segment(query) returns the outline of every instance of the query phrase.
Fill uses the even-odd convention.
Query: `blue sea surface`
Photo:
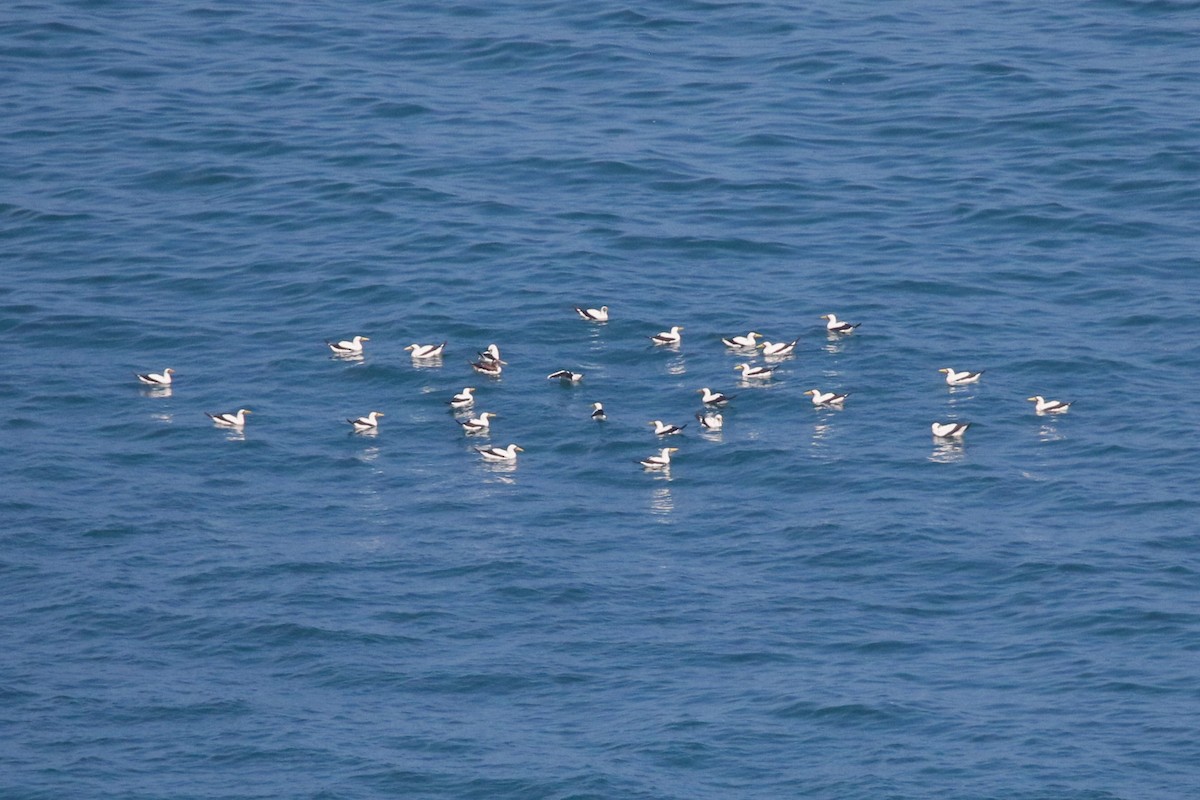
[[[1196,797],[1200,766],[1200,2],[1141,0],[784,3],[519,1],[238,3],[15,0],[0,18],[0,798],[29,799],[442,798],[1151,800]],[[734,366],[769,362],[720,343],[751,330],[798,346],[767,382],[741,382]],[[468,384],[495,419],[489,436],[465,436],[446,401]],[[705,386],[733,395],[721,433],[704,432],[694,418]],[[469,364],[491,342],[509,363],[498,380],[476,374]],[[336,359],[324,342],[368,335],[362,359]],[[522,445],[516,464],[485,464],[474,447]],[[215,428],[204,412],[254,411],[243,430]],[[933,439],[933,421],[971,422],[961,442]],[[814,408],[811,388],[850,393],[843,410]],[[345,419],[385,411],[377,436],[354,434]],[[1031,395],[1074,402],[1063,416],[1035,415]],[[414,362],[405,346],[445,341],[441,361]],[[851,336],[826,336],[823,313],[862,323]],[[985,371],[979,384],[948,388],[944,368]],[[644,471],[636,461],[675,445],[670,470]],[[140,385],[133,373],[177,371],[168,391]],[[655,347],[649,336],[683,325],[680,347]],[[647,423],[657,418],[688,428],[661,442]],[[612,320],[588,324],[572,308],[604,305]],[[545,379],[562,367],[585,373],[576,387]]]

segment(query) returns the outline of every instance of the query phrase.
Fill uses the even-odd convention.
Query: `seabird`
[[[974,372],[964,371],[959,372],[949,368],[943,368],[938,371],[946,375],[946,383],[951,386],[957,386],[975,383],[979,381],[984,371]]]
[[[591,419],[598,421],[603,421],[607,420],[607,416],[602,404],[599,402],[593,402],[593,410],[591,414]]]
[[[932,435],[939,438],[961,438],[970,425],[970,423],[944,423],[934,422],[931,426]]]
[[[435,345],[430,344],[424,345],[415,343],[403,348],[407,351],[411,351],[412,358],[417,359],[437,358],[442,356],[447,343],[443,341],[441,344]]]
[[[680,426],[664,423],[660,420],[651,420],[648,424],[655,427],[655,434],[659,436],[670,435],[676,435],[682,432],[686,425]]]
[[[1059,414],[1067,412],[1072,403],[1045,399],[1041,396],[1031,396],[1026,401],[1035,402],[1035,412],[1040,415],[1043,414]]]
[[[460,423],[463,428],[465,433],[474,435],[488,432],[490,429],[490,420],[498,415],[493,412],[484,412],[476,417]]]
[[[697,413],[695,416],[702,428],[708,431],[720,431],[723,427],[723,416],[717,412],[707,412],[705,413]]]
[[[673,345],[681,343],[680,331],[684,330],[683,326],[673,326],[669,331],[661,332],[650,337],[654,344],[659,345]]]
[[[782,342],[774,343],[764,340],[759,346],[763,351],[763,355],[767,357],[780,357],[794,354],[794,350],[798,343],[798,339],[790,342]]]
[[[813,388],[803,393],[812,397],[812,402],[814,406],[842,406],[847,398],[848,394],[838,394],[831,392],[822,392],[818,389]]]
[[[669,447],[661,448],[660,455],[651,456],[637,462],[647,469],[658,469],[669,468],[671,460],[671,453],[676,452],[679,448]]]
[[[609,311],[608,306],[604,305],[598,309],[592,308],[574,307],[574,309],[581,318],[587,321],[596,322],[607,322],[609,319]]]
[[[472,368],[477,372],[492,377],[499,377],[502,372],[502,367],[503,361],[481,358],[479,361],[471,363]]]
[[[369,337],[357,335],[351,340],[344,340],[337,342],[325,341],[331,351],[338,355],[355,355],[362,354],[364,349],[362,343],[366,341],[370,341]]]
[[[826,330],[831,333],[846,334],[850,333],[862,323],[856,323],[852,324],[844,321],[839,321],[834,313],[830,313],[821,316],[820,318],[827,320]]]
[[[727,338],[722,338],[722,341],[727,347],[736,349],[745,348],[755,348],[757,345],[756,339],[762,335],[752,331],[743,336],[734,336]]]
[[[735,396],[728,396],[718,392],[713,392],[707,387],[696,390],[703,395],[702,401],[705,405],[718,406],[725,406]]]
[[[457,394],[449,401],[449,405],[455,409],[463,409],[468,408],[474,404],[475,399],[473,395],[476,387],[465,387],[462,391]]]
[[[247,409],[240,409],[235,413],[218,413],[216,414],[205,412],[208,417],[218,426],[235,427],[242,427],[245,423],[245,415],[253,413]]]
[[[384,412],[371,411],[367,416],[354,419],[346,419],[354,427],[355,431],[373,431],[378,429],[378,418],[384,416]]]
[[[493,343],[488,345],[486,349],[478,354],[481,361],[488,362],[493,362],[504,365],[508,363],[501,359],[499,350],[497,345]]]
[[[551,373],[546,378],[550,380],[560,380],[565,383],[579,383],[584,377],[582,373],[577,373],[564,369]]]
[[[523,448],[515,444],[511,444],[506,447],[479,448],[475,448],[485,461],[498,462],[511,462],[516,461],[516,452],[524,452]]]
[[[162,373],[148,373],[144,374],[134,373],[141,383],[154,386],[170,386],[173,381],[172,376],[175,371],[173,368],[165,368]]]
[[[769,379],[773,376],[774,368],[753,366],[746,363],[736,365],[735,369],[742,370],[742,380]]]

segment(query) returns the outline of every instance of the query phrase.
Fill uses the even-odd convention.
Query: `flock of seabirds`
[[[729,350],[754,354],[760,350],[765,358],[784,358],[793,354],[799,340],[784,342],[759,341],[763,334],[753,331],[721,339]],[[707,431],[720,431],[725,423],[720,410],[733,398],[704,386],[699,391],[705,410],[695,415],[700,427]],[[470,366],[478,373],[491,378],[500,377],[506,364],[496,344],[490,344]],[[351,339],[325,342],[336,358],[362,358],[367,336],[357,335]],[[503,447],[475,447],[481,458],[487,462],[514,463],[523,448],[515,443]],[[970,426],[970,422],[933,422],[931,428],[933,438],[946,441],[961,440]],[[430,362],[442,359],[447,343],[436,344],[412,344],[405,348],[415,362]],[[235,412],[205,413],[219,428],[243,429],[251,410],[243,408]],[[849,395],[822,391],[813,387],[805,392],[814,406],[842,409]],[[742,363],[735,366],[745,383],[765,381],[772,379],[775,367]],[[1037,395],[1027,398],[1038,415],[1066,413],[1072,404]],[[494,412],[484,412],[459,423],[467,435],[488,435]],[[852,335],[860,324],[847,322],[830,313],[822,316],[828,336],[837,337]],[[659,452],[637,462],[647,470],[668,470],[676,447],[662,447]],[[978,383],[984,373],[942,368],[946,383],[952,387]],[[376,433],[384,412],[372,411],[365,416],[347,420],[356,433]],[[468,386],[453,396],[447,403],[455,413],[472,413],[475,387]],[[160,373],[134,373],[142,384],[160,388],[172,386],[175,369],[167,368]],[[649,337],[655,346],[678,347],[682,341],[683,326],[674,326]],[[609,319],[609,306],[597,308],[574,307],[576,314],[588,323],[606,323]],[[654,433],[660,437],[678,435],[686,427],[653,419]],[[582,382],[583,374],[564,369],[549,374],[546,378],[573,385]],[[602,423],[608,418],[601,402],[592,403],[591,419]]]

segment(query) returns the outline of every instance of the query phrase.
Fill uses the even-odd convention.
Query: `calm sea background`
[[[0,798],[978,798],[1080,800],[1194,798],[1200,785],[1200,402],[1200,2],[1114,0],[1067,2],[423,2],[15,2],[0,13]],[[719,337],[751,330],[800,343],[768,386],[742,386]],[[489,440],[464,437],[444,401],[466,384],[497,417]],[[634,462],[660,448],[646,421],[689,423],[669,474],[644,473]],[[719,437],[696,430],[699,386],[737,394]],[[472,374],[469,359],[495,341],[510,364],[499,382]],[[525,447],[514,468],[481,464],[475,443]],[[369,335],[362,361],[333,360],[323,341]],[[254,410],[243,435],[213,428],[204,411]],[[932,441],[931,421],[972,421],[961,447]],[[404,345],[448,340],[441,365],[413,365]],[[817,317],[829,311],[862,324],[854,336],[831,342]],[[850,391],[844,412],[814,410],[804,389]],[[949,390],[938,368],[987,370],[980,385]],[[1030,394],[1076,402],[1066,417],[1036,417]],[[132,374],[175,368],[171,392],[144,390]],[[376,437],[351,435],[345,417],[386,412]],[[679,350],[653,348],[647,336],[683,324]],[[576,304],[612,307],[606,326],[576,319]],[[544,379],[563,366],[586,373],[576,389]],[[590,402],[604,401],[611,420],[590,422]]]

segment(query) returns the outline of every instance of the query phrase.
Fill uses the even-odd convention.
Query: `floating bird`
[[[481,361],[498,363],[503,365],[508,363],[501,359],[500,352],[497,345],[493,343],[488,345],[486,349],[478,354]]]
[[[235,413],[218,413],[216,414],[205,412],[208,417],[218,426],[235,427],[242,427],[245,423],[245,416],[252,413],[249,409],[240,409]]]
[[[338,355],[358,355],[363,353],[364,349],[362,343],[366,341],[370,341],[369,337],[357,335],[351,340],[344,340],[337,342],[325,341],[332,352]]]
[[[707,387],[696,390],[703,395],[702,402],[706,405],[717,406],[722,407],[728,404],[731,399],[736,396],[728,396],[719,392],[713,392]]]
[[[830,313],[821,316],[820,318],[827,320],[826,329],[829,333],[846,334],[853,332],[861,323],[856,323],[852,324],[844,321],[839,321],[834,313]]]
[[[961,438],[970,425],[970,423],[944,423],[934,422],[931,426],[933,436],[940,438]]]
[[[671,460],[671,453],[676,452],[678,448],[671,447],[661,448],[660,454],[655,456],[651,456],[637,462],[647,469],[660,469],[669,468]]]
[[[798,343],[798,339],[790,342],[782,342],[774,343],[764,340],[759,346],[763,351],[763,355],[767,357],[781,357],[793,354]]]
[[[734,336],[727,338],[722,338],[722,341],[727,347],[736,349],[745,348],[754,348],[757,346],[756,339],[762,335],[752,331],[743,336]]]
[[[475,435],[486,433],[490,430],[490,419],[499,416],[492,412],[484,412],[476,417],[460,423],[466,434]]]
[[[723,427],[723,416],[717,412],[706,412],[704,413],[697,413],[695,416],[702,428],[708,431],[720,431]]]
[[[161,387],[170,386],[173,381],[172,376],[175,371],[173,368],[167,368],[161,373],[148,373],[144,374],[134,373],[140,382],[144,384]]]
[[[677,426],[670,424],[664,423],[660,420],[654,420],[647,423],[655,427],[655,434],[659,436],[680,434],[687,425]]]
[[[511,444],[506,447],[479,448],[475,448],[485,461],[496,462],[516,462],[516,452],[524,452],[523,448],[515,444]]]
[[[774,368],[752,366],[749,364],[744,363],[736,366],[735,369],[742,370],[742,380],[762,380],[769,379],[773,376]]]
[[[584,320],[592,322],[607,322],[609,319],[609,307],[605,305],[598,309],[594,308],[573,307],[577,314]]]
[[[599,402],[595,402],[592,404],[593,410],[591,414],[591,419],[598,421],[603,421],[607,420],[607,416],[602,404]]]
[[[1059,414],[1067,412],[1072,403],[1045,399],[1041,396],[1028,397],[1026,401],[1035,402],[1035,412],[1040,415],[1045,414]]]
[[[669,331],[661,332],[650,337],[655,345],[675,345],[681,343],[681,338],[680,331],[684,330],[683,326],[673,326]]]
[[[818,389],[813,388],[803,393],[812,397],[812,402],[814,406],[842,406],[847,398],[848,394],[838,394],[831,392],[822,392]]]
[[[443,342],[437,345],[430,344],[424,345],[415,343],[403,348],[407,351],[410,351],[413,359],[420,359],[437,358],[442,356],[447,343]]]
[[[378,429],[378,418],[386,415],[383,412],[371,411],[368,415],[354,419],[346,419],[354,428],[356,432],[373,431]]]
[[[946,383],[951,386],[957,386],[975,383],[979,381],[984,371],[972,373],[968,371],[963,371],[959,372],[949,368],[943,368],[938,371],[946,375]]]
[[[449,401],[449,405],[455,409],[463,409],[471,407],[475,401],[473,394],[475,387],[465,387],[462,391],[458,393]]]
[[[550,380],[560,380],[565,383],[579,383],[584,377],[582,373],[578,373],[563,369],[552,373],[546,377]]]
[[[477,372],[492,377],[499,377],[502,372],[502,366],[505,362],[498,360],[494,360],[482,358],[479,361],[471,363],[472,368]]]

